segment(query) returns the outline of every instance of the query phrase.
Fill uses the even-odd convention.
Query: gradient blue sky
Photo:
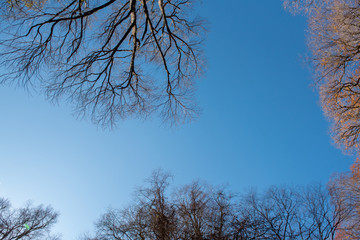
[[[134,188],[142,183],[152,170],[159,168],[172,172],[175,177],[175,185],[187,183],[195,179],[203,179],[214,185],[227,184],[232,191],[240,192],[251,186],[261,189],[274,184],[306,184],[319,181],[326,183],[333,172],[347,170],[353,159],[344,155],[332,145],[328,132],[329,124],[324,117],[320,108],[317,93],[310,87],[311,77],[300,56],[306,54],[305,38],[306,18],[299,16],[295,17],[283,10],[281,1],[257,0],[228,0],[224,1],[204,0],[198,13],[209,21],[210,27],[205,47],[208,63],[207,71],[198,84],[198,99],[203,112],[197,121],[177,128],[165,128],[155,117],[146,121],[129,120],[121,123],[113,130],[103,130],[87,121],[80,121],[71,115],[71,106],[64,104],[55,107],[36,94],[29,96],[24,90],[7,87],[0,87],[0,162],[0,196],[6,197],[17,207],[21,206],[28,200],[33,200],[35,204],[50,204],[62,214],[55,230],[63,234],[65,240],[75,239],[84,232],[93,230],[93,224],[109,206],[120,207],[130,202]]]

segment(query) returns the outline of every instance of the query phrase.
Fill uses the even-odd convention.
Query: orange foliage
[[[329,188],[332,199],[334,203],[338,206],[337,208],[338,214],[342,216],[343,220],[338,228],[335,238],[337,240],[349,239],[354,240],[360,240],[360,158],[357,158],[355,162],[351,166],[349,172],[335,175],[329,183]]]
[[[291,9],[295,8],[308,15],[309,21],[308,45],[312,54],[311,58],[313,65],[316,79],[316,83],[319,88],[322,106],[325,113],[332,123],[332,136],[338,146],[351,153],[360,152],[360,47],[360,9],[360,5],[358,1],[352,0],[285,0],[286,6]]]
[[[360,178],[360,158],[357,158],[355,162],[351,167],[350,170],[351,168],[351,180],[355,183],[359,184]]]
[[[346,231],[342,229],[337,232],[334,240],[342,240],[351,239],[349,235],[347,235]]]

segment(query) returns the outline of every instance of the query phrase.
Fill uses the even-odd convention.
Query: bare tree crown
[[[23,208],[16,209],[12,207],[9,201],[3,198],[0,198],[0,240],[13,240],[17,239],[28,240],[45,240],[60,240],[60,236],[51,236],[50,231],[52,227],[57,221],[58,215],[51,207],[45,207],[41,205],[36,207],[34,207],[29,204]]]
[[[195,0],[117,0],[101,1],[79,0],[50,1],[44,0],[10,0],[1,7],[3,35],[6,39],[1,41],[1,56],[8,71],[2,77],[1,82],[11,82],[21,80],[21,84],[31,83],[44,88],[48,97],[53,100],[63,95],[76,105],[76,109],[82,114],[89,113],[94,121],[105,125],[130,116],[145,116],[155,111],[159,111],[163,119],[175,123],[190,119],[196,115],[197,109],[193,99],[194,81],[202,71],[203,61],[200,46],[203,38],[204,22],[191,14]]]
[[[105,240],[122,239],[126,240],[135,239],[158,239],[162,240],[179,239],[204,240],[214,239],[219,240],[277,239],[318,239],[324,240],[335,239],[339,226],[347,216],[338,210],[340,205],[336,202],[331,204],[330,197],[323,186],[316,184],[310,185],[306,188],[272,187],[262,194],[251,192],[244,194],[239,198],[223,187],[216,187],[196,181],[178,188],[172,192],[168,192],[169,182],[169,175],[161,172],[155,172],[147,182],[146,186],[138,190],[135,195],[135,201],[128,207],[118,210],[112,209],[103,215],[97,223],[95,238],[87,237],[83,240],[91,240],[100,239]]]

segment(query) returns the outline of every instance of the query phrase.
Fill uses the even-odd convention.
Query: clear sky
[[[207,72],[198,83],[198,100],[203,111],[199,119],[193,123],[173,128],[163,127],[156,117],[143,121],[128,119],[113,130],[104,130],[85,120],[80,121],[71,115],[71,106],[63,103],[55,107],[37,94],[28,95],[24,90],[7,87],[0,87],[0,162],[0,196],[6,197],[17,207],[21,206],[28,200],[33,200],[35,204],[52,205],[61,215],[55,230],[63,234],[64,240],[75,240],[84,232],[93,230],[93,224],[109,206],[120,207],[130,202],[134,188],[142,183],[152,170],[159,168],[172,172],[175,177],[175,185],[187,183],[195,179],[205,180],[214,185],[227,184],[232,191],[240,192],[251,186],[261,189],[274,184],[306,184],[319,181],[326,183],[333,172],[347,170],[353,159],[334,147],[328,133],[329,124],[322,113],[316,91],[310,87],[312,79],[309,71],[304,65],[301,56],[306,54],[305,38],[306,18],[299,16],[295,17],[283,10],[281,1],[257,0],[228,0],[224,1],[204,0],[198,13],[208,20],[210,27],[205,46],[208,61]]]

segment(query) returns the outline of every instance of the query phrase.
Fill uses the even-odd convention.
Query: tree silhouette
[[[173,124],[192,119],[197,113],[197,108],[193,98],[194,80],[202,73],[203,59],[200,48],[204,31],[204,22],[191,14],[195,0],[119,0],[99,1],[77,0],[54,1],[38,0],[12,0],[2,5],[1,12],[3,34],[4,38],[1,42],[1,55],[6,72],[1,78],[4,83],[16,82],[25,85],[39,86],[44,89],[49,99],[55,100],[63,96],[75,104],[77,112],[84,116],[89,114],[94,122],[105,125],[114,123],[118,120],[131,116],[137,117],[144,116],[158,110],[163,120],[168,120]]]
[[[52,226],[56,223],[58,215],[51,207],[43,207],[42,205],[35,207],[33,207],[29,204],[23,208],[16,209],[12,208],[9,201],[3,198],[0,198],[0,240],[15,240],[19,239],[28,240],[42,240],[46,239],[51,240],[56,240],[60,239],[59,237],[50,235],[50,231]]]
[[[220,240],[277,239],[316,239],[327,240],[334,239],[341,225],[345,222],[348,215],[344,214],[338,202],[331,201],[330,196],[325,188],[319,184],[313,184],[304,188],[278,187],[271,187],[261,194],[253,191],[236,196],[222,187],[215,187],[198,181],[170,190],[170,174],[157,171],[146,181],[146,185],[135,192],[135,199],[130,205],[121,209],[111,209],[101,216],[100,220],[96,223],[96,232],[94,237],[85,237],[86,240],[110,240],[119,239],[123,240],[138,239],[146,240],[151,239],[170,239],[203,240],[216,239]]]

